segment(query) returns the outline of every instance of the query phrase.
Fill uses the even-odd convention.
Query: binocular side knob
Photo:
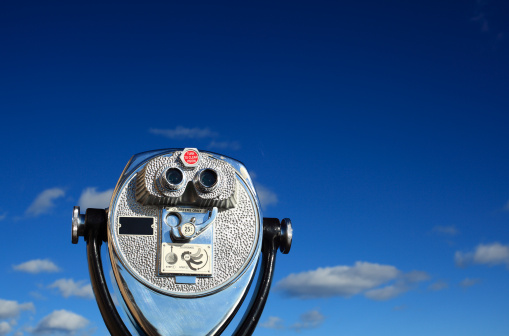
[[[78,242],[79,236],[84,236],[85,232],[85,215],[80,214],[80,207],[78,206],[74,206],[73,210],[72,225],[72,244],[77,244]]]
[[[284,218],[281,222],[281,224],[280,229],[281,227],[280,236],[280,246],[279,246],[281,253],[286,254],[288,254],[291,248],[293,235],[293,230],[291,222],[292,221],[288,218]]]

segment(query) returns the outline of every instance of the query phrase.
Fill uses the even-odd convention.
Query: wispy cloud
[[[19,316],[22,311],[35,311],[35,308],[32,302],[22,303],[18,303],[17,301],[13,301],[0,299],[0,319],[15,318]]]
[[[7,212],[3,212],[5,213],[0,214],[0,221],[4,220],[7,216]]]
[[[213,140],[209,143],[208,148],[222,150],[238,150],[242,147],[238,141],[219,141]]]
[[[255,183],[255,186],[262,208],[265,209],[269,206],[275,205],[279,202],[278,197],[276,193],[271,190],[267,187],[259,183]]]
[[[405,274],[402,274],[396,279],[394,283],[381,288],[378,288],[370,290],[365,293],[365,296],[370,299],[380,301],[388,300],[408,291],[414,287],[416,283],[428,280],[429,276],[426,272],[418,271],[413,271]]]
[[[299,317],[298,321],[297,321],[287,328],[292,329],[298,332],[302,331],[304,329],[312,329],[320,327],[325,320],[325,316],[321,314],[318,310],[314,309],[306,312]],[[284,322],[280,317],[274,316],[269,316],[267,320],[259,325],[262,327],[269,329],[277,330],[281,330],[286,329]]]
[[[436,226],[433,228],[433,232],[437,234],[454,236],[458,234],[460,232],[453,226]]]
[[[509,268],[509,245],[503,245],[497,242],[490,244],[481,244],[477,246],[475,250],[470,252],[466,252],[456,251],[454,258],[455,262],[458,267],[465,267],[471,264],[491,265],[489,266],[504,264]]]
[[[505,40],[505,33],[503,30],[506,24],[506,16],[500,14],[505,10],[499,6],[504,2],[496,3],[490,2],[481,0],[477,0],[474,14],[469,20],[478,26],[481,33],[486,36],[491,43],[493,48],[497,49],[500,44]]]
[[[59,334],[72,335],[81,329],[85,328],[89,323],[87,319],[82,316],[66,310],[55,310],[50,314],[44,317],[31,332],[37,335],[50,335]]]
[[[47,298],[39,292],[35,291],[31,291],[30,293],[29,291],[29,295],[35,299],[40,300],[46,300]]]
[[[394,312],[395,311],[399,311],[406,310],[408,307],[405,305],[401,305],[393,307]]]
[[[283,321],[280,317],[274,316],[269,316],[267,320],[265,322],[261,323],[260,324],[261,327],[269,329],[274,329],[279,330],[284,329],[284,325]]]
[[[192,139],[209,138],[216,137],[218,134],[212,131],[208,128],[198,128],[200,127],[189,128],[182,126],[178,126],[173,129],[162,129],[150,128],[149,132],[156,135],[160,135],[172,139]]]
[[[446,289],[450,286],[449,285],[446,281],[440,280],[431,284],[428,288],[430,290],[434,291],[438,291]]]
[[[299,321],[298,321],[289,327],[299,332],[304,329],[313,329],[317,328],[321,326],[325,319],[325,316],[321,314],[318,310],[312,310],[305,313],[300,316]]]
[[[0,336],[2,336],[6,335],[12,331],[12,327],[11,326],[8,322],[4,321],[0,322]]]
[[[478,14],[471,18],[471,21],[476,22],[478,23],[481,31],[483,32],[487,32],[490,30],[490,26],[487,17],[486,19],[486,14],[483,12],[479,12]]]
[[[264,185],[256,181],[254,181],[257,177],[257,175],[255,171],[249,171],[249,174],[252,179],[261,205],[263,209],[265,209],[269,206],[275,205],[277,204],[279,200],[277,194],[273,191]]]
[[[113,189],[109,189],[101,192],[96,190],[97,188],[93,187],[89,187],[84,190],[81,195],[79,199],[78,203],[82,209],[93,208],[102,208],[100,209],[108,208],[111,197],[113,193]]]
[[[61,269],[49,259],[35,259],[23,263],[18,265],[14,265],[13,268],[14,270],[24,272],[35,274],[45,272],[57,272]]]
[[[74,296],[91,299],[95,297],[90,283],[86,283],[86,280],[76,282],[72,279],[59,279],[52,284],[47,287],[52,288],[57,288],[60,292],[63,297],[67,298],[71,296]]]
[[[508,200],[504,207],[504,210],[509,211],[509,202]]]
[[[413,288],[413,284],[430,279],[426,272],[416,271],[405,273],[393,266],[357,261],[354,266],[343,266],[327,267],[301,273],[291,274],[276,284],[276,289],[289,296],[304,299],[333,297],[336,296],[348,297],[362,293],[369,299],[378,300],[387,300],[405,292]],[[379,288],[382,284],[387,286]]]
[[[479,283],[480,283],[480,279],[474,278],[469,278],[467,277],[459,283],[460,286],[466,288],[470,287]]]
[[[365,294],[366,297],[373,300],[382,301],[390,299],[395,297],[409,290],[408,289],[408,288],[399,284],[392,284],[394,285],[389,285],[382,288],[379,288],[367,291]]]
[[[47,189],[40,193],[31,204],[26,211],[26,214],[30,216],[37,216],[49,212],[54,206],[54,201],[59,198],[65,196],[65,191],[60,188],[50,188],[52,189]]]
[[[206,147],[212,150],[239,150],[241,146],[240,142],[236,141],[219,140],[213,139],[219,137],[219,134],[206,127],[207,128],[202,128],[198,127],[190,128],[182,126],[178,126],[172,129],[164,129],[152,128],[148,130],[151,134],[163,136],[172,139],[212,139]]]

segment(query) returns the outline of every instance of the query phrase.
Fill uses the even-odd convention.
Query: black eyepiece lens
[[[200,181],[203,186],[207,188],[213,187],[217,182],[218,177],[216,172],[214,170],[210,169],[206,169],[201,172],[200,177]]]
[[[181,183],[183,179],[183,174],[179,169],[175,168],[171,168],[167,170],[166,174],[166,178],[167,180],[170,184],[177,185]]]

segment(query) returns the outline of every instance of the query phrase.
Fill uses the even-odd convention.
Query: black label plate
[[[119,234],[124,235],[154,235],[154,230],[153,226],[154,222],[154,217],[119,217],[119,223],[120,225],[119,230]]]

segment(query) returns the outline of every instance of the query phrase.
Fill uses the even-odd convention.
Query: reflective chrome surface
[[[73,244],[77,244],[79,240],[79,236],[83,236],[84,234],[85,219],[85,215],[80,214],[80,207],[78,206],[74,206],[73,210],[72,225],[72,242]]]
[[[196,218],[197,214],[192,212],[177,212],[174,207],[164,207],[162,217],[164,222],[170,227],[170,232],[171,236],[174,241],[183,241],[192,240],[201,234],[207,227],[213,223],[216,218],[218,211],[218,207],[213,207],[212,210],[207,212],[207,219],[202,219],[202,222],[196,222]],[[190,235],[182,234],[181,229],[184,225],[189,223],[193,224],[195,231]],[[173,215],[179,218],[179,223],[176,225],[172,225],[168,222],[168,218]]]
[[[220,285],[201,292],[191,291],[187,293],[160,290],[158,286],[141,277],[127,265],[129,265],[121,254],[115,238],[116,233],[114,229],[117,207],[121,193],[133,177],[154,157],[174,153],[176,149],[169,149],[143,153],[133,156],[129,162],[117,184],[109,207],[108,226],[109,253],[113,272],[118,289],[118,299],[127,309],[126,313],[135,321],[134,326],[148,335],[210,335],[220,328],[236,310],[248,290],[255,271],[260,253],[262,235],[261,210],[251,179],[244,166],[238,161],[216,154],[208,152],[200,152],[200,161],[204,155],[225,161],[235,169],[237,182],[247,196],[256,212],[257,237],[254,245],[242,267]],[[211,207],[206,213],[200,214],[172,209],[173,206],[162,206],[158,213],[157,217],[158,244],[180,240],[198,244],[210,244],[214,250],[215,239],[228,239],[220,232],[215,232],[215,219],[226,214],[216,207]],[[173,276],[183,286],[193,286],[200,276]],[[191,237],[183,237],[179,229],[184,223],[192,223],[196,229]],[[168,219],[172,212],[179,215]],[[168,278],[164,273],[156,276]],[[215,278],[213,274],[207,278]],[[240,239],[236,235],[233,239]],[[157,269],[152,270],[157,273]]]
[[[284,254],[288,254],[291,248],[293,236],[293,229],[291,221],[289,218],[284,218],[281,222],[280,248],[280,251]]]
[[[258,264],[253,262],[243,276],[233,285],[215,294],[195,299],[178,298],[155,293],[139,282],[127,271],[115,256],[111,256],[116,280],[119,285],[117,297],[128,309],[126,313],[135,317],[139,324],[133,322],[133,327],[142,329],[148,335],[187,335],[213,335],[226,321],[238,305],[242,303],[243,298],[249,287],[251,280]]]
[[[170,190],[179,190],[185,187],[187,182],[186,176],[182,170],[176,167],[169,167],[165,169],[165,170],[159,177],[159,185],[160,185]],[[174,169],[179,171],[182,177],[181,181],[178,183],[173,183],[167,180],[167,174],[170,169]],[[161,190],[162,193],[165,190]]]
[[[213,191],[220,185],[221,181],[221,177],[216,170],[210,168],[206,168],[201,170],[197,172],[193,180],[193,182],[196,188],[201,191],[206,192],[211,192]],[[203,174],[208,171],[211,171],[216,175],[216,180],[212,185],[208,186],[203,183],[202,178],[202,174]]]

